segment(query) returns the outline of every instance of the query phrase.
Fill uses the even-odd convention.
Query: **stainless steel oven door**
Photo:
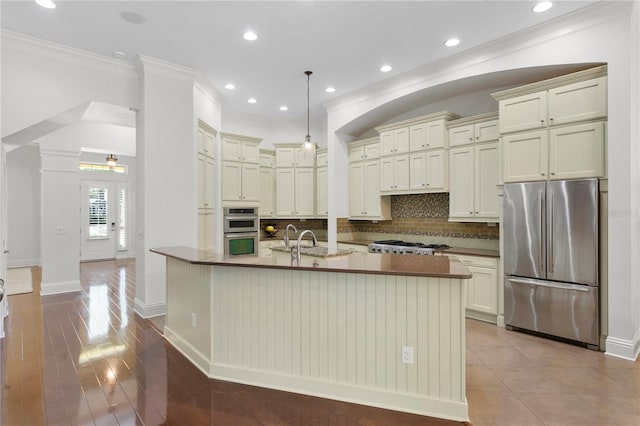
[[[259,228],[259,219],[257,215],[242,215],[238,216],[224,216],[224,233],[252,232],[257,232]]]
[[[243,256],[258,255],[259,245],[258,232],[248,232],[246,233],[235,233],[225,234],[224,239],[224,254],[228,256]]]

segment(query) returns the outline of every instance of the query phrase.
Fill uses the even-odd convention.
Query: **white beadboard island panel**
[[[465,393],[464,281],[460,278],[390,275],[292,269],[193,264],[168,257],[167,286],[168,313],[165,337],[209,377],[454,420],[468,421],[468,409]],[[402,364],[401,346],[414,347],[414,364]],[[197,325],[193,328],[191,321],[192,312],[197,315]]]

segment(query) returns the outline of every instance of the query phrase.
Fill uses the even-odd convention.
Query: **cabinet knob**
[[[544,119],[541,119],[540,122],[542,124],[544,124]]]
[[[471,211],[468,213],[471,215],[474,213]]]
[[[470,141],[472,141],[474,139],[470,137],[469,140]]]
[[[550,118],[548,119],[552,122],[554,119],[553,118]]]
[[[476,214],[479,214],[479,211],[476,211]]]
[[[545,176],[545,173],[541,173],[542,176]]]
[[[555,175],[555,172],[551,172],[551,175]]]

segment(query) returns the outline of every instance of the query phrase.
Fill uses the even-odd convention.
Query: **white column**
[[[137,193],[136,216],[137,230],[136,259],[136,287],[135,310],[141,317],[150,317],[164,314],[166,310],[166,278],[164,257],[149,252],[150,248],[182,245],[195,247],[197,243],[197,224],[195,218],[197,205],[196,164],[196,148],[194,122],[194,74],[192,70],[145,56],[139,56],[136,62],[140,94],[140,109],[137,115],[136,153],[137,159]]]
[[[45,147],[41,145],[42,189],[42,227],[41,242],[42,276],[41,295],[47,295],[77,291],[81,290],[79,275],[80,247],[80,189],[78,163],[80,151],[76,150],[67,150]]]

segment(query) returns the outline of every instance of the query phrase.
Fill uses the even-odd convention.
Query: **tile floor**
[[[34,293],[9,297],[11,314],[6,321],[7,336],[0,344],[2,393],[0,425],[230,425],[365,425],[369,426],[452,425],[457,423],[266,389],[207,379],[161,338],[162,318],[146,321],[133,314],[135,264],[130,260],[84,263],[81,267],[82,293],[39,298],[40,268],[33,268]],[[499,328],[467,319],[467,391],[471,423],[475,425],[640,425],[640,363],[620,360],[581,348]]]

